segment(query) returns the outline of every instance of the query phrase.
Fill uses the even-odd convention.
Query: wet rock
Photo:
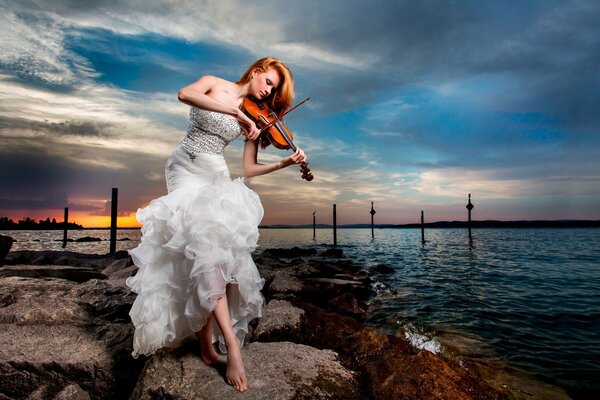
[[[367,310],[368,306],[365,302],[360,300],[354,295],[349,292],[347,292],[333,299],[329,303],[330,307],[338,310],[343,313],[358,317],[363,315]]]
[[[81,284],[60,279],[39,279],[16,277],[0,278],[0,297],[11,299],[10,303],[0,309],[0,362],[0,392],[15,398],[25,398],[37,390],[50,394],[44,398],[51,398],[70,385],[77,384],[83,392],[70,389],[64,395],[78,396],[87,393],[91,398],[100,399],[127,398],[134,386],[136,377],[142,366],[140,361],[131,359],[132,326],[126,318],[133,298],[130,294],[103,281],[94,280]]]
[[[427,351],[421,351],[415,354],[406,351],[403,344],[398,340],[392,340],[378,357],[374,357],[364,364],[364,371],[369,379],[372,398],[389,399],[396,398],[431,399],[500,399],[505,397],[482,382],[481,378],[442,358]]]
[[[0,277],[18,276],[22,277],[39,278],[58,278],[78,282],[84,282],[91,279],[103,278],[104,276],[94,269],[57,265],[12,265],[8,266],[0,267]]]
[[[290,302],[283,300],[271,300],[265,307],[263,311],[263,316],[260,320],[254,334],[255,340],[266,342],[273,341],[294,341],[298,340],[301,334],[301,323],[305,313],[301,308],[294,307]]]
[[[382,274],[390,274],[395,272],[395,269],[387,265],[383,264],[379,264],[372,267],[371,266],[371,271],[375,273]]]
[[[140,378],[132,399],[158,398],[181,399],[242,399],[251,400],[262,399],[275,400],[298,399],[361,399],[358,384],[354,373],[344,368],[339,362],[334,352],[286,342],[266,343],[255,342],[244,346],[242,354],[249,383],[249,390],[245,393],[239,393],[225,383],[226,366],[224,357],[214,366],[207,366],[202,363],[195,351],[196,347],[183,347],[174,351],[161,352],[148,361]]]
[[[317,255],[316,249],[312,248],[304,248],[294,247],[290,249],[273,248],[264,250],[263,253],[269,254],[272,256],[279,258],[295,258],[315,256]]]
[[[343,257],[343,250],[338,248],[331,248],[329,249],[328,249],[319,254],[320,257],[335,257],[339,258]]]
[[[0,266],[2,266],[4,262],[5,257],[6,257],[10,250],[14,241],[13,241],[12,237],[1,235],[0,236]]]

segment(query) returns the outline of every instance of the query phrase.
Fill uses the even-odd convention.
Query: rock
[[[343,250],[338,248],[331,248],[329,249],[328,249],[319,254],[320,257],[336,257],[340,258],[343,257]]]
[[[272,293],[282,293],[297,292],[302,291],[304,286],[302,282],[287,271],[277,271],[274,275],[273,280],[269,286],[268,290]]]
[[[349,292],[347,292],[333,299],[329,303],[330,307],[338,310],[344,313],[349,314],[353,316],[361,316],[368,310],[368,306],[365,302],[360,300],[354,295]]]
[[[50,388],[46,385],[42,385],[32,392],[27,398],[27,400],[45,400],[51,398],[52,398],[52,392]],[[2,399],[1,396],[0,399]]]
[[[313,248],[304,248],[294,247],[290,249],[273,248],[264,250],[263,253],[265,253],[278,258],[297,258],[302,257],[317,256],[317,251]]]
[[[119,251],[113,254],[97,255],[99,254],[86,254],[67,251],[13,251],[5,258],[5,265],[16,265],[20,264],[27,265],[61,265],[94,269],[98,271],[101,271],[110,265],[116,260],[128,258],[129,254],[125,251]]]
[[[56,265],[12,265],[0,268],[0,277],[18,276],[22,277],[39,278],[58,278],[78,282],[83,282],[91,279],[104,278],[102,274],[93,269]]]
[[[241,350],[250,389],[245,393],[239,393],[225,382],[226,365],[224,356],[213,366],[207,366],[203,364],[196,353],[196,346],[188,346],[172,351],[158,353],[148,361],[135,389],[132,399],[160,398],[177,399],[237,399],[254,400],[261,399],[276,400],[299,399],[361,399],[360,390],[354,373],[344,368],[339,362],[334,352],[327,350],[320,350],[307,346],[287,342],[267,343],[254,342],[247,345]]]
[[[0,236],[0,267],[2,266],[5,258],[9,252],[12,245],[14,241],[13,241],[12,237],[1,235]]]
[[[383,264],[380,264],[373,266],[370,270],[375,273],[384,274],[390,274],[395,272],[395,269],[387,265]]]
[[[400,398],[429,399],[502,399],[506,397],[486,385],[480,377],[428,351],[421,351],[415,354],[409,353],[397,340],[392,340],[378,357],[374,357],[364,364],[364,370],[369,379],[372,397],[384,399]]]
[[[81,392],[71,388],[62,394],[82,397],[84,392],[94,399],[128,398],[135,384],[135,380],[142,367],[142,361],[131,358],[132,344],[132,327],[127,314],[134,296],[101,280],[92,280],[82,284],[60,279],[37,279],[17,277],[0,278],[0,298],[7,300],[0,310],[0,359],[0,392],[15,398],[24,398],[37,392],[45,398],[51,398],[70,385],[76,384],[81,388]]]
[[[271,300],[265,307],[263,311],[263,316],[260,320],[254,334],[256,340],[265,342],[274,341],[294,341],[298,340],[301,333],[301,322],[305,312],[301,308],[295,307],[289,302],[284,300]]]
[[[116,260],[109,265],[101,271],[103,275],[107,276],[107,277],[114,273],[125,269],[133,264],[131,257],[126,257],[128,258],[124,258]]]
[[[75,384],[70,384],[58,393],[54,399],[55,400],[90,400],[89,394],[82,389],[79,385]]]
[[[94,237],[86,236],[73,240],[76,242],[97,242],[102,241],[102,239]]]
[[[136,274],[138,270],[138,266],[132,265],[122,270],[113,273],[108,276],[108,282],[113,285],[121,287],[127,290],[130,290],[126,283],[126,279]]]

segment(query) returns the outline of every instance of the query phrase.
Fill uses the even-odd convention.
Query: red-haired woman
[[[257,176],[307,161],[301,149],[276,163],[262,164],[257,163],[258,146],[267,144],[254,123],[239,108],[245,96],[267,100],[278,114],[291,105],[294,95],[294,81],[289,68],[277,58],[263,58],[251,65],[237,83],[213,76],[205,76],[178,91],[179,100],[191,106],[188,131],[186,136],[167,162],[166,175],[168,194],[152,201],[146,208],[138,210],[137,219],[142,225],[142,238],[139,246],[129,252],[139,271],[126,282],[137,295],[130,314],[135,327],[133,356],[148,355],[163,347],[176,347],[188,336],[195,334],[200,343],[202,360],[209,365],[219,358],[212,344],[218,340],[221,351],[227,352],[227,381],[239,391],[246,391],[248,387],[240,351],[250,320],[261,316],[263,297],[260,291],[264,283],[251,257],[258,240],[258,225],[263,215],[263,209],[257,194],[245,186],[241,178],[231,180],[223,154],[225,147],[243,133],[247,138],[243,154],[243,170],[246,177]]]

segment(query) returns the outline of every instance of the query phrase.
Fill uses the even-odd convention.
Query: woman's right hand
[[[291,165],[303,163],[307,161],[307,157],[303,151],[298,147],[297,147],[295,152],[291,155],[282,159],[280,162],[281,162],[282,169]]]
[[[240,110],[239,110],[237,114],[237,119],[245,133],[244,132],[245,137],[249,140],[255,140],[260,134],[260,130],[256,126],[255,122],[253,121],[245,114]]]

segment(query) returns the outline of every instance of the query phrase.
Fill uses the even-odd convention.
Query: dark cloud
[[[96,137],[108,138],[119,136],[109,131],[115,126],[109,123],[71,120],[62,122],[36,121],[28,119],[11,118],[4,117],[0,119],[0,131],[7,133],[13,132],[28,131],[35,132],[39,134],[65,136]]]

